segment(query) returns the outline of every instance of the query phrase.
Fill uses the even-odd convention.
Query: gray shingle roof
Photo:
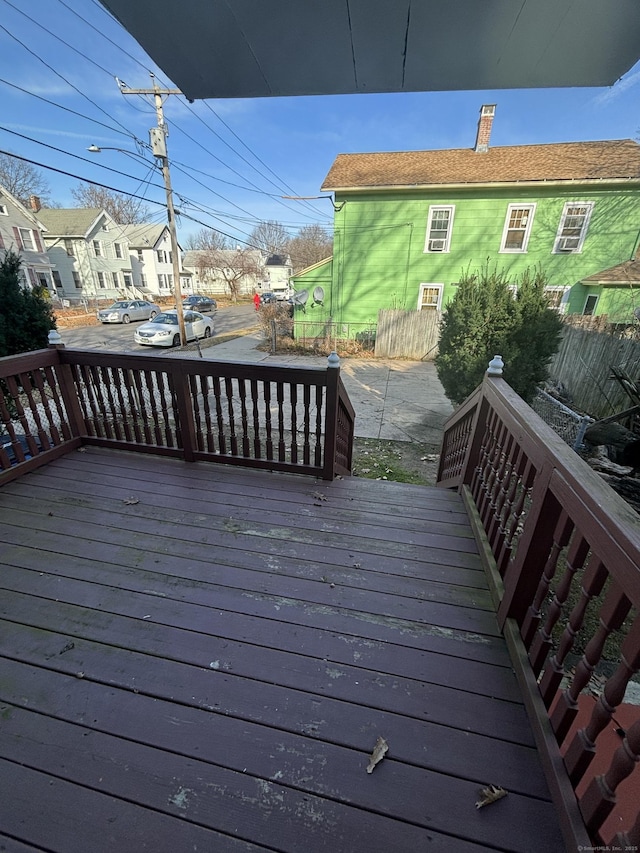
[[[46,208],[39,211],[36,215],[39,220],[46,228],[49,236],[75,236],[84,237],[97,218],[103,211],[99,208],[72,208],[68,209],[56,208]]]

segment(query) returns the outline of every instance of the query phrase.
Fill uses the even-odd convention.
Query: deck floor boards
[[[459,496],[441,490],[351,478],[323,484],[307,478],[95,449],[72,453],[0,489],[0,782],[5,793],[0,818],[0,840],[8,850],[91,851],[279,851],[283,853],[386,853],[398,851],[563,850],[559,829],[506,649],[498,630],[476,546]],[[492,783],[504,786],[510,794],[490,808],[476,810],[479,787]],[[373,773],[365,770],[377,736],[386,737],[390,751]]]

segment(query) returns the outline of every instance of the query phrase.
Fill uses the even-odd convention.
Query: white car
[[[134,341],[140,345],[159,346],[179,346],[181,342],[177,313],[174,308],[163,312],[154,317],[151,321],[143,324],[137,328],[134,334]],[[187,340],[194,340],[200,338],[209,338],[213,334],[214,324],[212,319],[194,311],[184,311],[184,318]]]
[[[131,321],[148,320],[152,319],[161,312],[160,307],[145,300],[121,300],[113,303],[110,307],[98,311],[97,316],[98,320],[103,323],[122,323],[127,324]]]

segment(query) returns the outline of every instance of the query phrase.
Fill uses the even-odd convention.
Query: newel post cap
[[[328,367],[333,368],[338,368],[340,365],[340,359],[336,351],[332,351],[328,357],[327,361],[328,363]]]
[[[54,348],[58,348],[64,346],[62,338],[57,329],[51,329],[48,334],[48,346]]]
[[[494,355],[493,359],[489,363],[487,373],[487,375],[492,376],[501,376],[503,373],[504,363],[501,355]]]

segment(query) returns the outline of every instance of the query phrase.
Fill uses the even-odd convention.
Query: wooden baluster
[[[279,461],[286,461],[286,450],[284,424],[284,386],[282,382],[276,382],[276,392],[278,416],[278,457]]]
[[[535,479],[536,471],[529,459],[523,459],[523,469],[514,485],[514,499],[508,520],[505,525],[505,534],[501,549],[495,556],[497,566],[501,576],[505,577],[510,563],[513,546],[513,542],[524,514],[527,500]]]
[[[317,467],[322,467],[322,430],[323,426],[322,422],[323,408],[323,387],[317,384],[316,389],[316,421],[315,436],[314,459],[314,465]]]
[[[640,760],[640,720],[637,720],[627,732],[622,744],[614,753],[609,769],[606,774],[594,777],[579,802],[586,827],[592,837],[595,837],[604,822],[613,809],[617,802],[616,791],[621,782],[632,773]]]
[[[227,453],[227,449],[224,418],[223,416],[221,383],[219,376],[214,376],[212,379],[215,402],[216,418],[218,429],[218,439],[219,451],[222,455]]]
[[[514,437],[508,432],[503,448],[494,491],[493,502],[493,515],[486,530],[492,553],[496,552],[496,542],[503,527],[503,514],[506,504],[508,488],[511,480],[513,464],[511,455],[514,451]]]
[[[26,396],[29,405],[28,407],[33,424],[38,435],[41,450],[47,450],[51,448],[51,444],[46,430],[42,422],[39,409],[33,395],[33,373],[20,373],[20,382],[24,396]]]
[[[289,394],[291,414],[291,461],[295,465],[298,461],[298,456],[297,433],[298,429],[297,422],[297,385],[293,383],[289,383]]]
[[[566,512],[562,511],[559,518],[554,531],[552,545],[533,601],[528,609],[521,628],[521,634],[525,648],[529,649],[540,624],[542,607],[547,598],[551,582],[554,578],[560,553],[568,544],[574,528],[573,522],[569,518]]]
[[[241,411],[242,441],[242,452],[244,457],[250,457],[251,453],[250,448],[250,439],[248,429],[248,416],[246,402],[246,390],[245,379],[239,377],[237,380],[240,403]]]
[[[608,576],[608,571],[600,560],[592,556],[589,567],[585,571],[579,599],[572,610],[556,651],[550,661],[540,682],[540,691],[547,707],[549,708],[565,674],[564,665],[567,656],[572,649],[577,635],[582,626],[589,601],[601,593]],[[577,711],[577,697],[582,689],[588,685],[590,672],[584,683],[580,684],[582,677],[574,678],[571,688],[565,689],[560,697],[551,719],[558,741],[562,742]],[[594,644],[590,653],[593,657],[593,668],[601,658],[605,642],[610,631],[618,626],[607,620],[609,626],[607,630],[602,630],[603,624],[590,642]]]
[[[68,414],[63,405],[62,389],[58,385],[57,379],[53,370],[50,366],[43,369],[46,382],[51,392],[51,399],[53,400],[58,416],[64,440],[70,440],[72,436],[71,428]]]
[[[43,370],[37,369],[30,373],[34,387],[37,389],[40,400],[36,405],[41,406],[45,414],[49,432],[54,445],[59,445],[62,441],[61,434],[56,424],[56,418],[50,404],[50,400],[47,394],[44,379],[46,378]],[[63,428],[63,421],[60,426]]]
[[[310,440],[310,412],[311,388],[307,383],[303,387],[303,405],[304,409],[303,422],[303,464],[308,465],[310,464],[310,453],[311,449]]]
[[[571,781],[575,790],[595,755],[597,737],[609,723],[616,708],[622,701],[630,678],[640,667],[640,616],[636,616],[629,632],[622,643],[620,662],[614,673],[607,681],[603,691],[595,705],[588,725],[576,732],[565,754],[564,762]],[[619,606],[625,608],[629,601],[617,589],[610,604],[610,612],[615,617]],[[579,664],[590,673],[591,659]]]
[[[122,423],[125,439],[128,443],[133,443],[133,435],[131,429],[131,419],[123,390],[125,370],[118,368],[113,371],[113,378],[119,407],[122,414]]]
[[[168,381],[168,377],[162,371],[157,371],[152,374],[152,378],[151,387],[153,387],[153,379],[155,379],[157,390],[157,395],[153,395],[156,402],[154,408],[158,422],[157,438],[158,444],[173,447],[177,446],[173,434],[168,399],[171,403],[171,409],[175,411],[175,402]],[[179,422],[177,416],[175,419],[176,426]],[[159,414],[157,403],[159,400]]]
[[[8,434],[11,441],[12,450],[16,458],[17,462],[24,462],[26,458],[24,452],[22,445],[18,439],[9,409],[6,401],[4,391],[0,395],[0,412],[4,431]],[[5,469],[11,467],[11,462],[6,451],[2,450],[2,465]]]
[[[112,369],[102,366],[99,370],[99,374],[101,378],[101,386],[104,390],[103,395],[105,399],[105,406],[107,413],[107,419],[112,425],[114,437],[118,440],[124,439],[124,433],[119,422],[117,415],[117,406],[113,394],[113,383],[114,381]]]
[[[27,445],[29,453],[33,456],[37,456],[39,452],[39,448],[34,436],[21,400],[21,394],[19,386],[15,376],[9,376],[5,380],[15,408]]]
[[[182,377],[187,389],[187,399],[190,400],[191,415],[194,431],[192,449],[201,451],[205,450],[205,442],[209,442],[209,434],[205,425],[206,421],[206,411],[208,406],[207,393],[207,378],[200,375],[187,374]],[[174,383],[178,378],[174,377]],[[184,439],[182,441],[184,447]]]
[[[210,453],[215,453],[215,441],[213,433],[213,419],[209,396],[210,389],[208,376],[199,376],[198,380],[199,389],[194,389],[192,393],[195,399],[201,400],[201,404],[204,415],[204,434],[201,438],[197,429],[198,448],[205,449]]]
[[[150,403],[147,399],[146,390],[146,385],[143,385],[143,373],[139,370],[134,370],[133,375],[137,396],[137,400],[141,416],[145,442],[149,445],[154,444],[153,434],[151,428],[153,418],[152,407]]]
[[[271,383],[266,379],[263,383],[263,390],[265,414],[265,436],[266,457],[269,461],[273,459],[273,441],[272,432],[271,409]]]
[[[561,615],[568,596],[575,573],[583,566],[589,551],[589,544],[582,536],[575,534],[569,548],[567,559],[567,566],[559,583],[548,611],[547,617],[543,626],[536,634],[531,644],[529,656],[534,675],[539,676],[552,645],[552,632]]]
[[[259,415],[259,400],[258,383],[256,379],[251,379],[250,383],[252,403],[252,412],[254,435],[254,455],[256,459],[260,459],[262,451],[261,448],[261,431]]]
[[[491,410],[488,420],[485,441],[483,441],[483,451],[480,458],[479,488],[480,488],[476,504],[480,516],[484,524],[486,517],[486,510],[491,501],[490,484],[494,469],[494,465],[500,452],[498,440],[498,435],[501,425],[497,412]]]
[[[77,397],[82,412],[84,424],[88,436],[97,436],[96,430],[97,410],[95,404],[94,396],[92,392],[87,365],[70,365],[72,371],[74,383],[77,391]]]
[[[225,377],[224,382],[227,405],[228,423],[229,433],[230,451],[233,456],[238,456],[238,442],[236,432],[234,404],[234,400],[233,381],[231,377]]]

